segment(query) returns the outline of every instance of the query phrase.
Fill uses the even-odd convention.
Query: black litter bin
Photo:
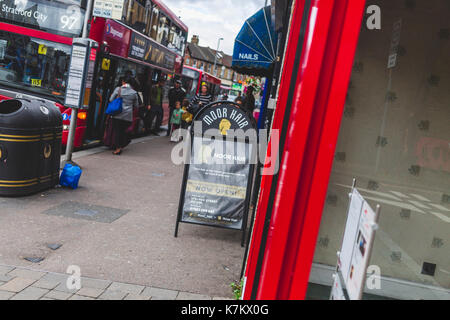
[[[33,194],[53,187],[59,183],[62,130],[62,117],[59,109],[51,103],[40,100],[14,99],[0,102],[0,196],[21,196]]]

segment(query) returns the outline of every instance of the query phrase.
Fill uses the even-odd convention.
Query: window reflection
[[[161,13],[159,18],[159,22],[157,36],[157,42],[161,43],[162,45],[166,46],[169,44],[168,43],[169,23],[167,17]]]
[[[127,21],[126,19],[127,24],[131,26],[134,29],[138,31],[143,33],[145,32],[146,24],[146,20],[145,7],[137,1],[135,0],[130,0],[129,6],[129,10],[127,16]]]
[[[157,39],[158,22],[159,18],[159,11],[155,6],[152,10],[151,24],[150,33],[150,37],[155,40]]]

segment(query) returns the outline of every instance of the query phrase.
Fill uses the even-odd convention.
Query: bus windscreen
[[[187,77],[191,79],[192,79],[192,83],[189,83],[188,92],[187,90],[186,97],[189,99],[195,95],[197,91],[198,83],[200,75],[201,74],[197,71],[187,68],[183,68],[182,74]]]
[[[66,45],[34,38],[27,36],[0,31],[0,84],[4,86],[17,88],[34,93],[63,98],[66,90],[66,80],[71,52],[71,47]]]

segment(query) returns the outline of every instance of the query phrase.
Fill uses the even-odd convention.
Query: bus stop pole
[[[76,124],[78,116],[78,110],[80,106],[77,108],[72,108],[71,113],[70,125],[69,130],[66,148],[66,154],[65,159],[66,163],[68,162],[72,162],[72,157],[73,147],[76,129]],[[82,38],[88,38],[88,24],[91,17],[92,8],[93,4],[93,0],[88,0],[86,8],[86,13],[84,19]]]

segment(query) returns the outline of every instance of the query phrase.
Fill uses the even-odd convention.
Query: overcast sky
[[[220,43],[219,50],[231,55],[233,52],[234,40],[246,19],[250,17],[265,5],[266,0],[162,0],[176,15],[180,16],[182,21],[189,27],[188,41],[190,42],[192,35],[199,35],[199,45],[217,49],[218,38],[225,38]],[[266,2],[270,5],[270,0]]]

